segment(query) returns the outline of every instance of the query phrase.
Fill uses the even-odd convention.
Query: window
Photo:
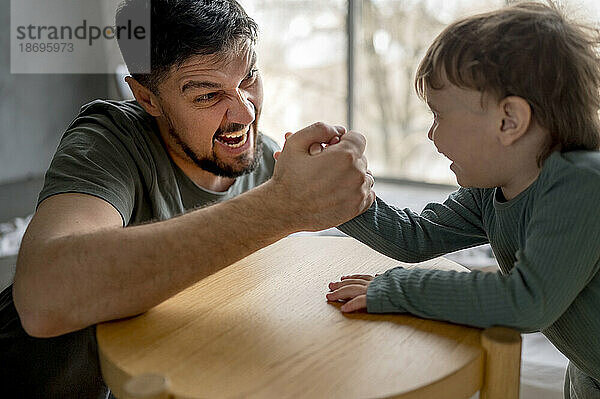
[[[413,88],[414,73],[425,51],[433,39],[447,24],[460,17],[497,8],[511,1],[507,0],[240,0],[242,4],[259,25],[261,30],[258,52],[265,88],[265,99],[261,121],[261,130],[281,143],[285,131],[295,131],[316,121],[351,126],[365,135],[368,141],[367,154],[371,170],[378,176],[427,182],[456,184],[447,159],[439,154],[426,137],[432,119],[425,106],[417,97]],[[600,20],[600,4],[595,0],[562,0],[569,14],[593,22]]]

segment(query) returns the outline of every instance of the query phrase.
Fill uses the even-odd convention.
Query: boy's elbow
[[[544,303],[533,302],[529,305],[521,309],[516,328],[521,332],[531,332],[544,330],[553,324],[559,316],[548,308]]]

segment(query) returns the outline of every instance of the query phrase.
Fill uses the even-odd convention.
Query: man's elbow
[[[61,335],[61,332],[57,330],[49,318],[44,316],[43,312],[39,310],[39,308],[27,295],[19,285],[16,279],[13,289],[13,296],[14,304],[22,326],[26,333],[32,337],[41,338],[46,338]]]
[[[24,266],[18,264],[17,268],[17,272],[13,286],[13,297],[14,305],[23,328],[28,335],[38,338],[46,338],[58,336],[68,332],[64,327],[64,318],[49,309],[48,305],[48,301],[43,299],[39,294],[39,290],[36,288],[31,279],[19,272],[19,266]]]

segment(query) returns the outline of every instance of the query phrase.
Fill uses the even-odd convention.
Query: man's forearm
[[[265,246],[269,245],[292,232],[293,228],[278,216],[286,214],[275,207],[279,205],[269,201],[272,185],[266,184],[258,188],[226,202],[192,212],[166,221],[126,228],[114,228],[54,239],[29,252],[25,249],[19,258],[20,278],[16,280],[14,289],[15,301],[25,327],[31,334],[39,336],[55,336],[99,322],[138,314],[147,310],[201,279]]]
[[[366,176],[367,164],[364,156],[365,140],[360,134],[352,132],[345,133],[336,144],[313,156],[309,154],[309,147],[315,143],[328,143],[340,131],[318,122],[289,137],[279,157],[271,180],[256,188],[231,200],[165,221],[127,228],[105,227],[119,224],[120,220],[111,206],[85,205],[91,199],[62,203],[58,200],[47,208],[41,204],[28,229],[21,247],[13,291],[14,302],[24,327],[30,335],[43,336],[59,335],[103,321],[139,314],[210,274],[293,232],[301,230],[319,230],[339,225],[365,211],[376,197]],[[72,219],[56,218],[56,214],[71,215]]]

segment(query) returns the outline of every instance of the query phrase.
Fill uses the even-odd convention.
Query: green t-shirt
[[[152,220],[165,220],[192,209],[228,199],[259,185],[271,177],[274,166],[273,153],[279,148],[272,139],[262,136],[262,155],[260,166],[251,173],[237,178],[234,184],[225,192],[217,193],[206,190],[196,185],[173,163],[162,145],[155,119],[144,111],[140,105],[133,101],[122,102],[98,100],[84,106],[65,132],[46,175],[44,186],[39,196],[38,203],[55,194],[73,192],[94,195],[107,201],[120,212],[125,226]],[[40,339],[28,336],[22,327],[12,299],[11,286],[0,294],[0,364],[5,365],[0,373],[0,385],[9,387],[13,397],[68,398],[107,398],[108,390],[101,377],[94,326],[54,338]]]
[[[47,172],[44,186],[39,196],[38,203],[54,194],[70,192],[85,193],[99,197],[113,205],[121,214],[124,225],[132,225],[151,220],[165,220],[195,208],[226,200],[263,183],[271,177],[274,166],[273,153],[278,150],[277,143],[262,134],[262,159],[258,168],[251,173],[238,178],[226,192],[214,192],[201,188],[188,178],[170,158],[162,143],[155,120],[135,101],[118,102],[97,100],[85,106],[67,129]]]
[[[473,272],[468,273],[415,269],[394,268],[375,278],[369,286],[367,294],[367,308],[369,312],[409,312],[423,317],[482,327],[498,325],[512,327],[525,332],[539,330],[572,362],[591,377],[600,378],[600,152],[579,151],[563,153],[555,152],[545,161],[540,175],[532,185],[510,201],[505,201],[499,189],[460,188],[442,204],[429,204],[421,214],[387,205],[378,198],[368,211],[341,226],[341,230],[390,257],[406,262],[418,262],[453,251],[489,242],[499,263],[500,271],[496,273]]]

